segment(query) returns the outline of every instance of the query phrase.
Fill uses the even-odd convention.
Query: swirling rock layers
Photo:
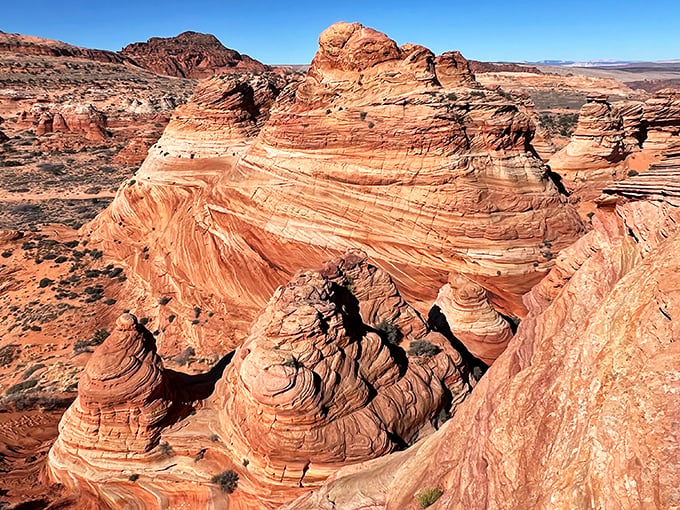
[[[115,329],[91,357],[79,382],[77,399],[65,413],[59,427],[59,436],[50,453],[51,470],[56,479],[68,478],[72,465],[87,464],[114,465],[132,457],[152,457],[154,448],[158,446],[162,428],[168,425],[179,411],[178,406],[173,404],[171,390],[165,377],[161,359],[156,353],[153,336],[139,324],[133,315],[125,314],[118,319]]]
[[[680,503],[680,464],[678,454],[680,407],[680,382],[677,376],[680,329],[680,274],[677,270],[680,242],[678,196],[639,193],[646,199],[627,199],[635,181],[631,180],[627,190],[616,191],[604,201],[593,219],[594,229],[559,255],[554,270],[524,298],[530,311],[506,350],[491,367],[468,400],[459,407],[456,415],[432,436],[408,451],[338,472],[324,487],[281,509],[290,510],[327,510],[332,508],[389,510],[418,508],[417,495],[436,488],[442,495],[432,507],[437,509],[596,508],[676,508]]]
[[[248,459],[251,472],[266,484],[284,485],[316,485],[341,466],[375,458],[412,443],[420,434],[431,430],[440,412],[453,412],[469,391],[461,357],[440,334],[428,332],[425,324],[415,311],[405,303],[388,275],[366,261],[365,255],[355,251],[330,262],[319,272],[300,273],[288,284],[279,288],[237,352],[218,389],[221,399],[221,425],[234,457]],[[416,345],[429,346],[429,353],[412,351]]]
[[[542,255],[542,243],[547,240],[558,251],[581,234],[583,225],[529,145],[534,131],[530,120],[502,96],[478,87],[460,55],[442,55],[437,62],[429,49],[409,43],[400,47],[385,35],[357,24],[340,23],[329,28],[320,36],[318,52],[304,81],[283,88],[256,138],[250,129],[237,133],[231,126],[241,125],[235,118],[253,119],[243,113],[244,102],[222,102],[215,87],[215,109],[203,101],[204,91],[180,111],[137,175],[137,185],[123,187],[111,207],[86,230],[105,244],[107,252],[126,260],[150,287],[172,286],[179,294],[177,304],[190,292],[195,303],[219,302],[251,319],[273,291],[301,267],[316,267],[352,246],[361,247],[382,268],[394,276],[405,297],[424,312],[452,270],[467,275],[488,290],[490,301],[510,314],[524,314],[520,296],[545,273],[551,262]],[[142,243],[149,246],[147,259],[134,258],[129,248]],[[196,149],[206,140],[204,152]]]

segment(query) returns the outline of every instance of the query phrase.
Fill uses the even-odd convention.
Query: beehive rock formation
[[[605,96],[590,96],[580,112],[578,122],[569,144],[549,159],[550,168],[560,175],[566,188],[584,198],[591,199],[597,196],[605,185],[615,180],[625,177],[626,171],[625,159],[628,154],[621,112],[608,103]]]
[[[453,274],[446,285],[440,289],[435,305],[441,310],[453,335],[465,345],[472,355],[489,365],[504,351],[513,334],[511,326],[489,303],[486,291],[480,285],[461,275]]]
[[[271,108],[249,109],[244,101],[231,99],[232,82],[223,81],[227,99],[221,99],[219,82],[213,82],[206,102],[207,85],[179,112],[134,179],[136,184],[122,187],[110,208],[85,230],[111,254],[126,263],[152,293],[172,288],[177,306],[210,308],[232,325],[240,321],[236,337],[244,338],[244,327],[266,303],[273,290],[302,267],[313,267],[353,246],[362,247],[377,264],[393,276],[405,297],[424,313],[452,270],[466,275],[489,291],[489,301],[509,314],[524,314],[520,297],[552,264],[541,253],[544,240],[559,250],[581,234],[583,226],[541,162],[531,151],[532,122],[498,93],[468,86],[472,79],[460,57],[440,58],[442,79],[459,85],[447,89],[439,82],[434,54],[421,45],[398,45],[383,34],[357,24],[337,23],[321,34],[319,50],[304,81],[284,87]],[[187,324],[186,335],[194,345],[212,348],[216,339],[233,337],[204,327],[200,332]],[[269,96],[268,88],[251,87],[255,99]],[[268,118],[255,138],[254,131]]]
[[[440,414],[454,411],[470,390],[461,357],[440,334],[428,332],[425,324],[411,307],[405,303],[388,275],[367,262],[364,253],[350,252],[343,257],[327,263],[321,271],[300,273],[291,282],[277,290],[228,368],[221,384],[221,425],[234,457],[249,459],[250,471],[271,484],[308,486],[322,481],[341,466],[375,458],[412,443],[424,432],[430,432]]]
[[[370,463],[341,470],[322,488],[281,509],[289,510],[365,509],[386,510],[419,509],[417,496],[427,489],[440,489],[441,495],[430,509],[600,508],[676,508],[679,504],[680,464],[677,451],[680,384],[677,377],[680,295],[678,209],[680,194],[673,183],[680,177],[677,166],[674,173],[667,167],[665,181],[657,174],[655,186],[640,190],[636,198],[631,198],[632,181],[623,195],[616,188],[602,202],[593,220],[594,230],[563,252],[549,275],[524,299],[530,311],[506,350],[494,363],[468,400],[460,406],[456,415],[432,436],[408,450]]]
[[[59,426],[59,437],[50,452],[50,469],[57,480],[68,479],[70,471],[74,476],[83,470],[82,465],[114,467],[135,456],[152,457],[159,442],[162,428],[170,424],[180,410],[172,401],[172,391],[165,376],[161,359],[156,353],[153,336],[131,314],[123,314],[118,320],[114,331],[96,350],[88,362],[78,385],[78,397],[64,415]]]
[[[647,130],[647,136],[643,146],[645,150],[652,151],[662,151],[670,144],[675,143],[680,135],[680,91],[673,89],[665,89],[658,92],[644,104],[644,118]]]
[[[107,120],[105,115],[89,104],[67,104],[60,107],[44,107],[37,104],[31,111],[21,112],[18,121],[34,127],[38,136],[50,133],[59,132],[63,133],[70,132],[84,135],[87,140],[98,141],[107,139]]]

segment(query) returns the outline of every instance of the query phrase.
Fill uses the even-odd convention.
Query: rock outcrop
[[[496,361],[455,416],[435,434],[406,451],[366,464],[339,471],[324,487],[286,506],[283,510],[370,509],[380,510],[416,509],[427,496],[432,509],[601,508],[674,508],[680,505],[680,461],[678,457],[680,390],[677,372],[680,303],[678,261],[680,246],[679,217],[680,193],[675,185],[680,175],[677,165],[673,174],[668,167],[665,179],[657,175],[655,188],[629,199],[633,181],[623,195],[617,190],[602,200],[593,220],[594,229],[562,253],[550,274],[525,297],[530,312],[506,350]]]
[[[154,37],[145,42],[132,43],[121,50],[122,55],[132,60],[138,65],[158,74],[177,77],[197,79],[205,78],[222,73],[252,71],[265,71],[268,67],[248,56],[227,48],[213,35],[188,31],[174,37],[166,38]]]
[[[89,141],[99,141],[107,139],[107,120],[105,115],[90,104],[67,104],[60,107],[53,107],[36,105],[29,111],[19,112],[18,117],[18,122],[35,127],[37,136],[57,132],[66,133],[70,132],[83,135]]]
[[[644,104],[644,118],[647,136],[644,142],[643,148],[648,151],[663,152],[668,145],[677,142],[680,135],[680,90],[674,89],[665,89],[658,92]]]
[[[403,449],[441,426],[466,398],[476,381],[461,356],[442,335],[430,331],[417,312],[404,301],[389,275],[368,262],[365,253],[352,250],[315,271],[300,272],[289,283],[279,288],[254,324],[246,342],[208,373],[192,376],[164,370],[153,345],[153,337],[128,313],[119,319],[115,332],[94,352],[81,379],[78,397],[63,417],[58,438],[49,454],[49,477],[94,499],[99,507],[113,507],[122,499],[131,507],[161,508],[181,503],[203,508],[272,509],[319,485],[337,469]],[[214,475],[228,469],[238,476],[238,489],[232,494],[217,489]],[[189,416],[187,403],[197,403]]]
[[[474,356],[489,365],[504,351],[513,335],[512,328],[508,321],[495,310],[490,303],[485,289],[465,276],[454,274],[446,285],[440,290],[435,304],[444,316],[451,332],[470,352]]]
[[[78,397],[64,415],[59,426],[59,437],[50,452],[50,467],[53,478],[65,482],[72,476],[83,475],[82,466],[97,466],[104,471],[121,465],[131,458],[140,457],[149,459],[156,455],[162,428],[170,424],[180,411],[180,407],[172,402],[172,390],[165,375],[161,359],[156,353],[154,337],[131,314],[124,314],[118,320],[114,331],[93,354],[86,366],[78,386]]]
[[[123,55],[112,51],[92,49],[74,46],[63,42],[25,35],[0,32],[0,52],[5,53],[12,53],[25,55],[80,58],[107,63],[130,63],[130,60]]]
[[[212,310],[231,325],[240,319],[240,333],[277,287],[302,267],[313,267],[355,245],[366,251],[377,265],[392,274],[405,297],[424,313],[452,271],[464,274],[486,288],[491,304],[510,315],[525,314],[520,298],[553,264],[543,253],[544,240],[557,251],[581,235],[583,227],[574,209],[569,206],[544,165],[531,151],[532,122],[504,97],[475,85],[462,56],[441,57],[439,74],[434,55],[421,45],[398,45],[383,34],[357,24],[337,23],[321,34],[319,50],[304,80],[284,88],[269,111],[247,107],[234,81],[216,80],[198,91],[191,103],[180,110],[138,173],[135,185],[122,187],[110,208],[85,230],[112,255],[126,262],[155,294],[171,289],[178,305]],[[187,336],[198,346],[209,325],[200,332],[187,326]],[[255,98],[271,96],[269,87],[251,86]],[[206,347],[226,334],[216,331]],[[138,256],[143,246],[149,247],[144,257]]]
[[[582,198],[593,199],[598,195],[604,186],[613,181],[625,177],[627,169],[624,158],[628,155],[626,141],[632,135],[633,131],[629,124],[627,133],[625,134],[621,112],[608,103],[605,96],[590,96],[580,112],[577,126],[568,145],[551,157],[548,163],[552,169],[562,177],[562,181],[567,189]]]
[[[320,272],[301,272],[288,284],[278,289],[228,367],[220,387],[222,436],[236,459],[250,459],[249,472],[263,480],[259,483],[280,486],[312,486],[322,481],[340,467],[378,457],[412,443],[455,409],[470,390],[461,355],[453,349],[443,336],[430,332],[415,311],[405,303],[388,275],[367,262],[363,253],[350,252],[343,257],[327,263]]]
[[[0,143],[3,143],[9,140],[9,138],[4,132],[0,131]]]

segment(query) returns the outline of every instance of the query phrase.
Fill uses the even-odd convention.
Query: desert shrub
[[[55,263],[60,264],[65,262],[68,260],[67,257],[63,256],[58,256],[54,261]]]
[[[39,163],[37,166],[40,170],[55,176],[60,176],[65,174],[64,170],[65,166],[60,163],[52,163],[46,162],[44,163]]]
[[[136,482],[139,478],[139,474],[131,474],[128,478],[129,481],[132,482]]]
[[[375,328],[383,339],[390,344],[396,345],[400,343],[402,335],[398,327],[394,324],[386,319],[382,319],[376,326]]]
[[[92,338],[90,342],[91,345],[100,345],[110,336],[110,332],[104,328],[100,328],[95,331]]]
[[[628,177],[633,177],[639,175],[639,174],[640,173],[635,170],[629,170],[627,173]]]
[[[110,299],[106,299],[103,303],[108,306],[114,305],[116,302],[116,300],[112,298],[108,298]]]
[[[367,125],[369,129],[371,129],[376,125],[372,122],[368,122],[368,124]]]
[[[443,490],[439,488],[427,488],[419,491],[416,495],[416,500],[421,508],[426,508],[434,504],[443,494]]]
[[[193,347],[187,347],[183,352],[179,354],[175,357],[175,361],[178,365],[183,366],[188,362],[191,357],[195,356],[195,351]]]
[[[172,447],[170,446],[168,442],[161,442],[159,446],[159,450],[163,455],[170,456],[174,454]]]
[[[422,357],[427,358],[431,357],[435,355],[440,352],[440,348],[425,340],[418,340],[411,342],[409,351],[408,352],[409,355]]]
[[[360,112],[360,118],[363,122],[366,118],[367,114],[367,112],[363,111],[365,112]]]
[[[26,380],[37,371],[43,368],[45,368],[45,365],[41,363],[38,363],[25,370],[21,377],[22,380]]]
[[[446,97],[449,101],[455,101],[457,100],[457,96],[455,93],[451,92],[447,94]]]
[[[20,348],[18,344],[9,344],[0,348],[0,367],[5,367],[12,363],[18,355]]]
[[[49,286],[53,283],[53,280],[50,279],[45,277],[40,280],[39,285],[40,288],[45,288]]]
[[[12,256],[12,251],[5,251],[0,255],[4,258],[8,258]]]
[[[208,438],[213,442],[219,442],[219,436],[217,434],[213,434]]]
[[[6,167],[14,167],[23,166],[24,164],[23,162],[14,160],[6,160],[8,161],[4,161],[3,165]]]
[[[6,390],[6,394],[8,395],[20,392],[35,387],[39,381],[36,379],[30,379],[18,383],[11,386]]]
[[[237,487],[239,478],[237,473],[231,470],[228,470],[214,476],[211,481],[219,486],[222,491],[226,493],[232,493]]]
[[[159,297],[158,304],[162,306],[163,306],[167,304],[172,299],[169,297],[164,296],[160,298]]]
[[[113,268],[107,273],[110,278],[115,278],[121,275],[123,271],[123,269],[121,268]]]
[[[171,323],[175,320],[176,316],[173,314],[174,315],[169,315],[168,318],[168,322]]]
[[[90,252],[90,257],[94,259],[101,259],[103,255],[103,253],[101,250],[93,249]]]

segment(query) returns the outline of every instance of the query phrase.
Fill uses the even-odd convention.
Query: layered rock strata
[[[269,67],[246,55],[243,55],[236,51],[225,47],[214,35],[188,31],[174,37],[166,38],[154,37],[145,42],[132,43],[121,50],[121,55],[132,60],[138,65],[158,74],[177,77],[197,79],[205,78],[222,73],[252,71],[265,71]]]
[[[553,171],[559,174],[566,188],[582,198],[589,199],[596,197],[604,186],[612,181],[625,177],[627,169],[625,159],[628,154],[625,134],[631,135],[633,130],[628,126],[628,133],[624,133],[624,128],[621,112],[608,103],[605,96],[590,96],[580,111],[577,125],[569,144],[550,158],[548,163]]]
[[[288,284],[278,289],[228,367],[218,392],[222,395],[220,416],[224,437],[235,458],[249,459],[252,476],[259,476],[267,484],[314,486],[342,466],[378,457],[410,444],[437,424],[437,416],[453,413],[470,389],[460,356],[440,334],[430,332],[415,311],[405,303],[388,275],[366,261],[363,253],[351,252],[341,258],[327,263],[320,272],[302,272]]]
[[[59,436],[50,452],[50,470],[56,480],[65,480],[82,469],[83,465],[98,466],[105,471],[113,466],[124,464],[127,459],[138,457],[150,459],[159,454],[157,450],[162,428],[170,424],[181,410],[172,402],[172,392],[165,375],[161,359],[156,353],[154,338],[131,314],[124,314],[118,320],[112,333],[94,353],[88,362],[78,384],[78,397],[64,415],[59,426]]]
[[[524,298],[530,312],[506,350],[493,365],[454,417],[432,436],[408,450],[370,463],[339,471],[324,487],[281,509],[288,510],[417,509],[425,497],[436,495],[430,509],[602,508],[676,508],[679,504],[680,463],[677,450],[680,384],[676,375],[680,329],[676,316],[680,311],[680,275],[677,270],[680,245],[678,191],[672,191],[679,169],[672,175],[657,178],[656,190],[631,198],[632,179],[625,191],[612,190],[593,217],[593,230],[559,255],[555,269]]]
[[[320,48],[304,81],[285,88],[267,114],[268,118],[254,140],[250,130],[233,129],[245,118],[254,129],[261,125],[259,113],[239,101],[222,103],[218,86],[214,92],[215,110],[202,101],[203,91],[176,116],[130,186],[122,187],[111,207],[86,230],[114,256],[126,262],[154,294],[171,288],[179,304],[233,314],[224,322],[246,324],[277,287],[301,267],[315,267],[353,245],[363,248],[380,267],[392,274],[405,297],[425,312],[452,270],[466,275],[487,289],[490,301],[508,314],[523,315],[520,297],[553,263],[542,254],[544,241],[552,243],[556,252],[581,234],[582,224],[531,147],[532,123],[516,106],[494,92],[479,88],[459,55],[441,56],[438,65],[429,49],[410,44],[399,46],[385,35],[357,24],[339,23],[320,36]],[[193,343],[202,344],[195,327],[186,330]],[[144,258],[137,255],[143,246],[149,247]]]
[[[435,304],[444,316],[452,333],[470,352],[474,356],[489,365],[502,353],[513,336],[513,332],[510,323],[494,309],[488,300],[487,293],[484,288],[464,276],[454,274],[450,278],[448,283],[440,289]]]

